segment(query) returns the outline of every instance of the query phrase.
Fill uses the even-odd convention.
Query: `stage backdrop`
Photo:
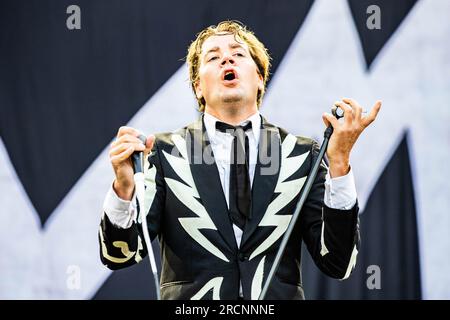
[[[307,299],[450,298],[450,185],[448,180],[450,176],[450,2],[446,0],[252,1],[228,0],[225,6],[222,1],[73,0],[2,1],[0,7],[0,298],[51,299],[154,298],[154,289],[147,261],[125,270],[111,272],[100,263],[97,234],[104,196],[114,178],[106,150],[120,125],[130,125],[149,133],[177,129],[198,117],[183,58],[187,47],[201,29],[225,19],[237,19],[248,25],[267,46],[273,58],[272,76],[261,112],[271,121],[294,133],[322,139],[323,126],[320,113],[329,110],[334,100],[352,96],[369,109],[377,99],[383,99],[383,107],[376,122],[361,137],[352,154],[351,163],[355,174],[361,213],[362,244],[356,269],[348,281],[342,282],[323,277],[305,252],[303,278]],[[370,29],[374,24],[378,12],[380,29]]]

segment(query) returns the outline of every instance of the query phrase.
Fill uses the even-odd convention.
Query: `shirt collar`
[[[259,111],[257,111],[257,112],[240,123],[239,124],[239,125],[243,125],[247,124],[248,121],[252,122],[252,131],[256,141],[258,142],[259,141],[261,122],[261,117]],[[204,114],[204,120],[205,126],[209,139],[213,141],[215,137],[216,133],[216,122],[221,120],[217,118],[206,112]]]

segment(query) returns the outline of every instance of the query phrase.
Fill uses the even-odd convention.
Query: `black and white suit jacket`
[[[216,164],[203,155],[212,153],[201,116],[198,121],[175,132],[158,134],[152,152],[148,158],[148,169],[146,173],[146,200],[139,211],[138,218],[127,230],[120,228],[111,223],[106,214],[102,218],[99,235],[101,262],[111,269],[120,269],[137,263],[147,254],[140,221],[145,213],[152,239],[158,237],[161,249],[161,294],[163,299],[237,299],[241,280],[244,299],[257,299],[272,264],[283,235],[287,228],[303,186],[320,147],[310,139],[294,136],[262,119],[258,158],[252,187],[252,216],[245,226],[239,249],[236,242]],[[266,299],[304,299],[301,276],[301,244],[303,240],[316,264],[328,276],[341,279],[347,278],[355,265],[359,244],[358,208],[356,204],[351,210],[337,210],[326,207],[323,202],[326,167],[323,162],[308,198],[301,212],[275,277],[267,294]],[[270,163],[266,155],[272,155]]]

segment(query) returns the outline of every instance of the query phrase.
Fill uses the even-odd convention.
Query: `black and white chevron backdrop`
[[[113,177],[107,154],[107,148],[118,127],[127,123],[147,133],[173,130],[197,118],[196,104],[189,88],[187,69],[182,59],[190,42],[203,27],[227,19],[237,19],[249,26],[270,50],[273,58],[272,76],[261,112],[271,121],[294,133],[321,138],[323,128],[321,113],[328,110],[334,101],[345,96],[352,96],[369,108],[377,98],[383,99],[383,108],[376,122],[359,140],[351,159],[355,174],[361,208],[362,246],[356,270],[349,280],[342,282],[324,278],[305,253],[303,278],[307,299],[394,299],[401,298],[450,299],[450,182],[450,2],[446,0],[356,0],[210,1],[33,0],[25,1],[1,0],[0,9],[0,299],[25,299],[153,298],[154,288],[146,260],[131,268],[111,273],[100,263],[97,233],[103,199]],[[381,9],[381,29],[369,30],[366,25],[368,7],[374,4]],[[69,30],[66,25],[68,7],[74,4],[81,10],[81,29]],[[375,272],[381,283],[376,287],[370,286]]]

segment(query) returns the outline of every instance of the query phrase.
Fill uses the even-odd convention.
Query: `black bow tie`
[[[252,129],[252,123],[250,122],[244,126],[234,126],[218,121],[216,124],[216,129],[222,132],[226,132],[232,134],[234,137],[231,151],[230,168],[229,202],[229,212],[232,222],[243,231],[247,220],[251,218],[251,212],[252,208],[251,203],[251,187],[249,173],[249,145],[248,138],[245,133],[248,130]]]
[[[248,131],[248,130],[252,129],[252,123],[250,120],[246,125],[242,126],[238,125],[239,126],[234,126],[223,122],[217,121],[216,124],[216,130],[227,133],[233,134],[237,131],[235,130],[241,130],[244,132]]]

